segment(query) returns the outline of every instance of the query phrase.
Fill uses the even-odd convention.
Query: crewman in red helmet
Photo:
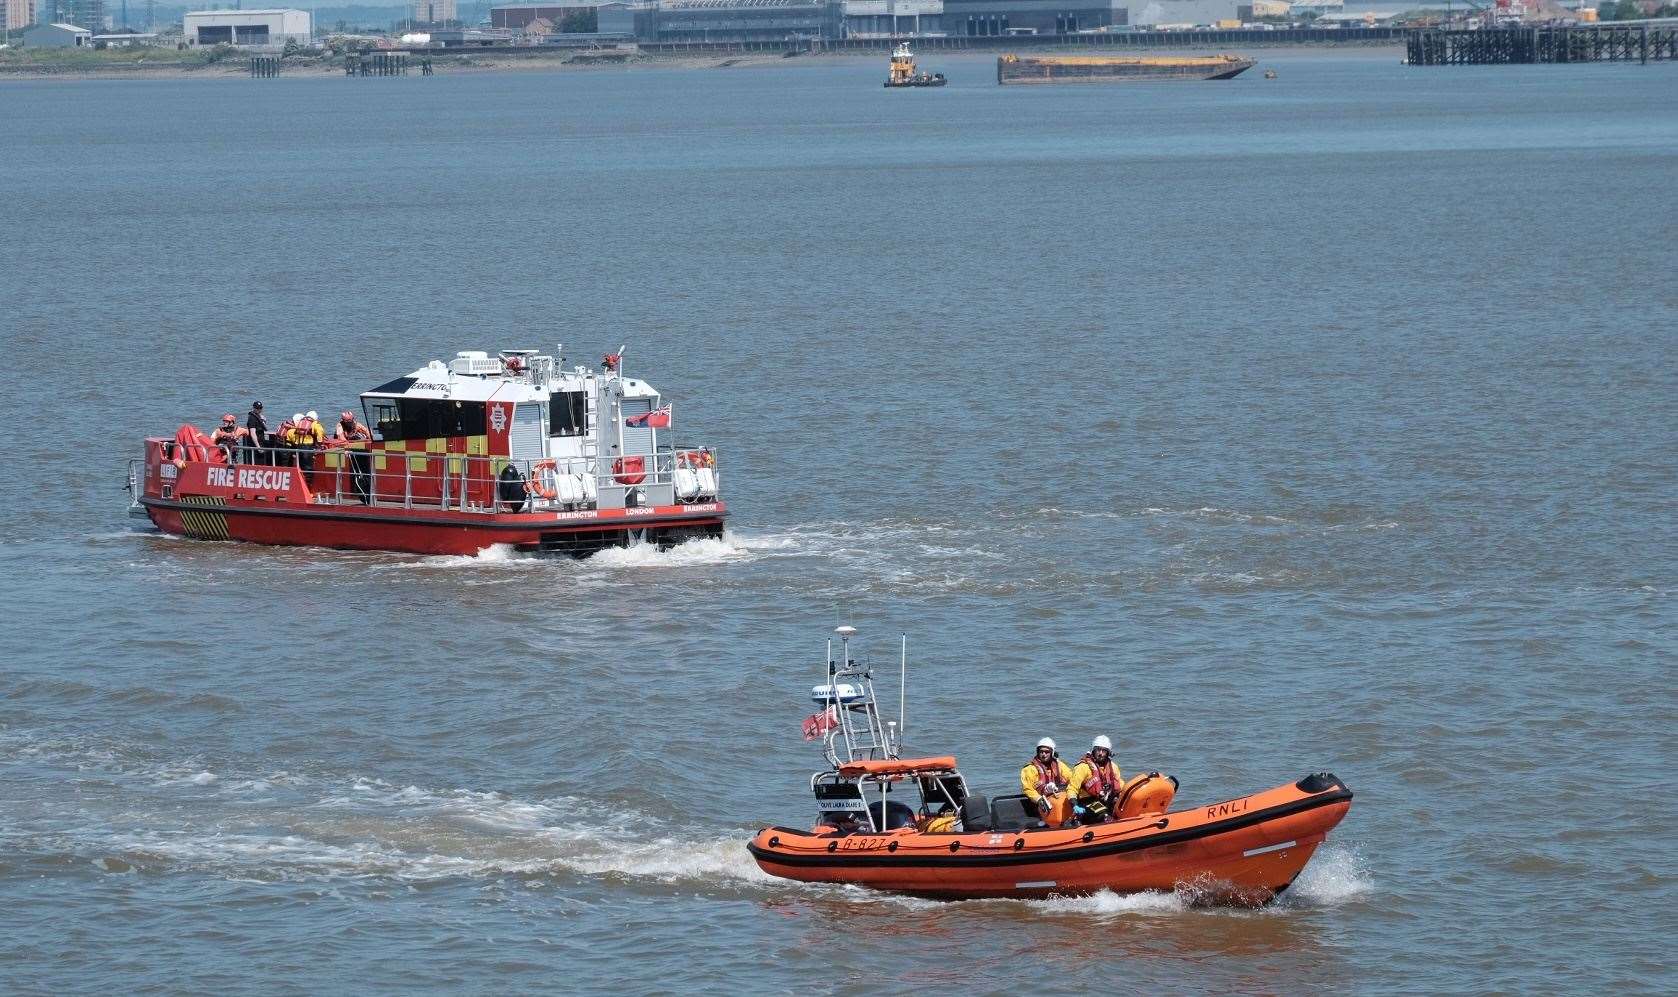
[[[350,410],[344,410],[341,414],[340,420],[334,432],[334,439],[340,441],[370,441],[372,437],[368,427],[356,420],[354,413]]]
[[[221,425],[211,434],[211,441],[225,452],[231,460],[236,460],[236,451],[248,437],[248,432],[237,424],[236,416],[228,412],[222,418]]]

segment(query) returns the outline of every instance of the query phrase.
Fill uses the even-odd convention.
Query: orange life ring
[[[615,479],[618,483],[631,486],[640,484],[646,479],[645,468],[645,458],[641,456],[630,456],[615,459],[612,466]]]
[[[527,486],[533,493],[542,498],[549,500],[555,499],[558,493],[555,487],[543,484],[540,474],[542,470],[554,471],[557,463],[552,459],[543,459],[530,464],[530,472],[527,479]]]

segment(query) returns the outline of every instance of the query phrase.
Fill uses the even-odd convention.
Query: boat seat
[[[991,818],[992,830],[1002,832],[1039,829],[1048,826],[1042,821],[1035,805],[1023,794],[996,798],[991,804]]]
[[[896,801],[885,801],[883,813],[881,801],[869,804],[869,812],[877,827],[882,831],[888,831],[915,825],[915,811],[907,805]]]

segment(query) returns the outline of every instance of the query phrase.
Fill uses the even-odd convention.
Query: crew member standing
[[[1071,769],[1057,757],[1055,741],[1045,736],[1037,744],[1034,759],[1022,768],[1020,775],[1023,792],[1036,806],[1044,821],[1051,827],[1062,827],[1072,819],[1072,804],[1069,789],[1072,778]]]
[[[257,451],[253,456],[253,463],[271,463],[271,456],[261,452],[269,446],[268,429],[263,410],[263,403],[259,400],[253,402],[246,419],[247,445]]]
[[[325,433],[315,413],[311,411],[306,415],[300,413],[293,417],[293,425],[287,435],[287,443],[296,450],[295,457],[301,470],[308,472],[313,471],[315,450],[324,443]]]
[[[1094,738],[1090,751],[1085,754],[1074,768],[1070,785],[1071,792],[1078,805],[1084,809],[1084,823],[1100,823],[1114,818],[1117,810],[1117,794],[1123,784],[1118,767],[1112,762],[1111,741],[1105,734]]]

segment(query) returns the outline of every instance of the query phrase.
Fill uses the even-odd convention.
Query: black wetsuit
[[[249,432],[248,445],[259,450],[268,447],[268,432],[265,418],[260,411],[253,409],[247,414],[246,428]],[[265,455],[257,453],[255,462],[266,463],[269,461],[263,459]]]

